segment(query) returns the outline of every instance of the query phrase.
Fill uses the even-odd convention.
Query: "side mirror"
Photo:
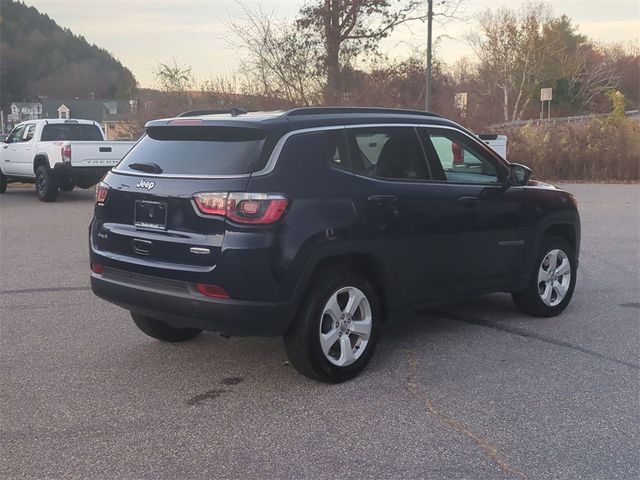
[[[530,177],[532,172],[530,168],[520,164],[513,163],[509,165],[509,178],[508,180],[509,186],[524,186],[528,184]]]

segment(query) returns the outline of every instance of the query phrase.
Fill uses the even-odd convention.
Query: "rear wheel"
[[[574,250],[568,242],[561,237],[549,236],[544,239],[538,259],[528,286],[525,290],[512,294],[513,301],[521,311],[529,315],[540,317],[551,317],[560,314],[568,305],[572,297],[575,287],[577,270]]]
[[[292,365],[301,373],[311,378],[330,383],[346,381],[356,376],[365,368],[372,356],[378,339],[378,333],[382,315],[377,293],[371,284],[363,277],[355,272],[337,269],[332,269],[320,273],[310,286],[299,315],[291,329],[284,337],[284,345]]]
[[[144,333],[149,336],[163,341],[172,342],[180,342],[192,339],[201,333],[201,329],[189,328],[176,328],[164,322],[142,315],[131,312],[132,319],[138,328]]]
[[[36,171],[36,192],[40,201],[47,202],[52,202],[56,200],[58,192],[58,183],[56,178],[48,168],[44,166],[39,166]]]
[[[2,194],[6,192],[8,181],[7,182],[7,178],[0,170],[0,194]]]

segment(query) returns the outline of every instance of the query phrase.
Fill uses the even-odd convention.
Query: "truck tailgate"
[[[136,142],[94,142],[88,141],[84,142],[78,141],[70,142],[71,148],[71,167],[113,167],[119,162]]]

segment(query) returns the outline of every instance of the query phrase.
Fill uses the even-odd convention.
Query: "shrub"
[[[612,118],[604,120],[596,119],[586,123],[543,126],[526,125],[509,133],[509,161],[527,165],[533,169],[535,178],[549,180],[591,181],[602,182],[635,182],[640,180],[640,122],[625,118]]]

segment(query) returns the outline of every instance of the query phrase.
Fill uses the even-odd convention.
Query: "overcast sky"
[[[197,79],[204,80],[212,75],[228,73],[236,67],[239,53],[228,47],[225,38],[228,34],[227,23],[242,21],[242,12],[235,0],[25,0],[25,3],[47,14],[61,26],[70,28],[74,33],[83,35],[88,41],[108,50],[132,71],[142,86],[154,86],[153,69],[158,61],[171,61],[174,57],[183,64],[191,66]],[[599,41],[619,41],[640,38],[640,0],[548,0],[555,14],[566,14],[578,24],[580,32]],[[436,25],[435,36],[443,35],[439,47],[439,55],[448,63],[470,53],[468,46],[462,41],[464,34],[474,28],[473,15],[488,7],[508,6],[514,8],[524,4],[527,0],[465,0],[465,15],[471,19],[464,22],[454,21],[444,26]],[[410,27],[398,29],[382,46],[390,56],[404,56],[411,48],[425,48],[426,26],[417,22]],[[283,17],[293,18],[304,0],[261,0],[262,9]],[[246,0],[249,5],[259,4],[252,0]]]

